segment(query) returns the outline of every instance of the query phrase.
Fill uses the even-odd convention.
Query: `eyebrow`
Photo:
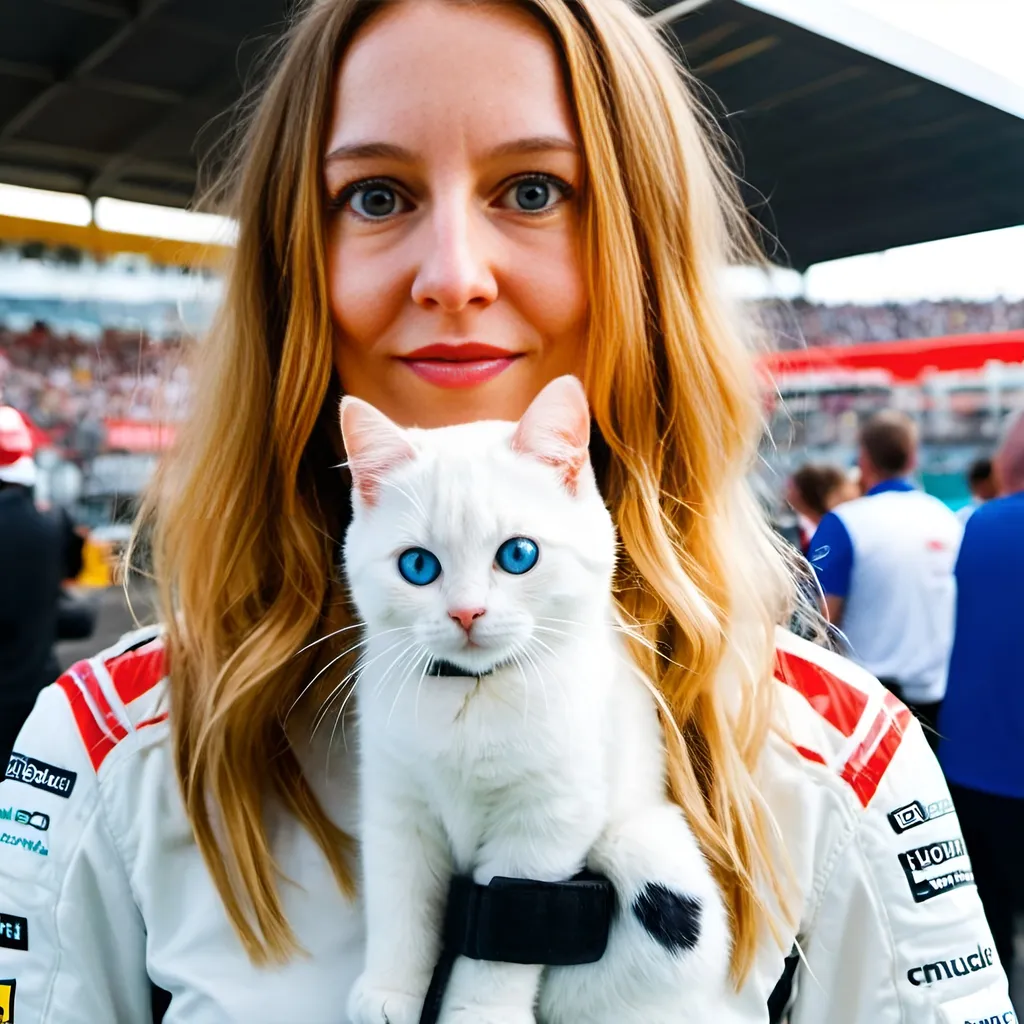
[[[404,147],[389,143],[372,141],[347,144],[336,147],[325,156],[325,162],[366,159],[388,159],[411,164],[416,158],[412,151]],[[488,151],[486,157],[490,159],[522,154],[558,151],[578,154],[580,148],[570,139],[562,136],[550,135],[521,138],[503,143]]]

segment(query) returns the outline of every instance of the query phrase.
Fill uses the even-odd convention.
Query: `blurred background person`
[[[901,412],[883,411],[870,418],[860,431],[858,462],[865,496],[839,505],[823,517],[811,542],[809,558],[821,585],[829,621],[845,633],[853,658],[878,677],[920,717],[934,747],[937,714],[945,692],[947,665],[952,639],[955,593],[953,570],[962,529],[954,513],[939,500],[918,490],[908,478],[916,466],[918,434],[914,422]]]
[[[963,524],[979,506],[999,495],[998,483],[994,472],[992,459],[988,457],[981,457],[974,460],[968,468],[966,476],[971,498],[970,503],[958,510],[958,517]]]
[[[939,721],[942,738],[939,752],[974,867],[977,883],[1002,963],[1009,972],[1013,959],[1014,914],[1024,896],[1020,867],[1024,828],[1024,647],[1020,634],[1024,619],[1024,409],[1012,420],[994,460],[1004,495],[980,506],[968,520],[956,565],[957,596],[955,636],[950,662],[947,695]]]
[[[801,551],[806,555],[813,535],[823,516],[838,504],[857,496],[856,488],[843,469],[837,465],[831,464],[808,463],[802,466],[792,475],[787,484],[786,499],[797,516]]]
[[[55,680],[60,671],[53,651],[56,639],[88,636],[94,624],[91,609],[64,592],[63,582],[80,571],[82,544],[62,510],[40,512],[32,500],[37,476],[31,432],[21,413],[9,406],[0,406],[0,763],[6,763],[16,737],[40,690]]]

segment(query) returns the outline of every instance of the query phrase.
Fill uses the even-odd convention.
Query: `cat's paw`
[[[448,1008],[443,1015],[441,1024],[537,1024],[532,1009],[520,1009],[469,1004],[460,1004]]]
[[[423,996],[418,996],[377,985],[371,979],[359,978],[348,999],[347,1010],[349,1024],[418,1024],[423,1004]]]

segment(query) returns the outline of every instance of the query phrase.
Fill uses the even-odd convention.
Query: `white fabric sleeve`
[[[976,1021],[1016,1023],[1004,974],[973,880],[973,872],[945,781],[918,723],[911,721],[893,758],[852,835],[838,853],[802,945],[807,960],[799,967],[790,1024],[963,1024]]]
[[[145,932],[120,853],[106,822],[105,801],[116,796],[116,777],[106,779],[103,793],[64,691],[56,684],[44,689],[19,736],[0,787],[0,1010],[0,1020],[24,1024],[139,1024],[151,1020],[150,991],[145,964]]]

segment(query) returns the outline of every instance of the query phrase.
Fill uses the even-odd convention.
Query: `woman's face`
[[[572,113],[553,44],[539,23],[514,7],[421,1],[400,3],[373,18],[358,34],[340,66],[324,161],[324,177],[331,203],[327,231],[330,301],[336,332],[334,359],[345,392],[368,400],[400,424],[433,427],[481,419],[518,419],[541,388],[555,376],[582,371],[587,306],[579,249],[579,200],[584,170]]]

